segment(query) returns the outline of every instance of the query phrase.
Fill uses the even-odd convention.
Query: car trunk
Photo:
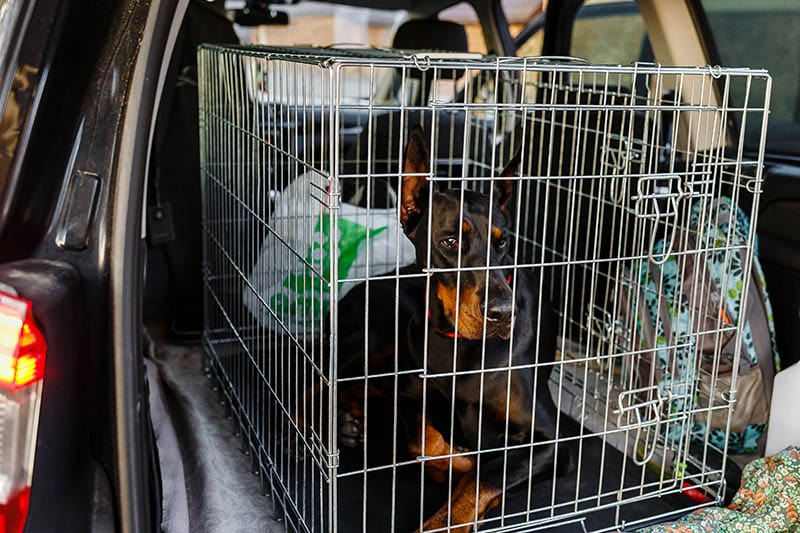
[[[162,476],[163,525],[168,530],[230,531],[235,530],[283,531],[294,510],[272,499],[277,489],[268,474],[271,465],[265,464],[261,441],[247,430],[247,414],[234,404],[230,386],[209,358],[200,338],[203,327],[202,229],[198,133],[197,66],[196,45],[207,42],[236,42],[229,25],[216,14],[193,5],[183,28],[166,81],[153,148],[154,154],[147,205],[148,245],[145,303],[151,409]],[[365,510],[363,495],[368,490],[371,499],[397,502],[401,509],[393,513],[407,517],[394,525],[400,530],[413,530],[418,524],[420,494],[415,487],[415,472],[401,473],[394,479],[374,478],[369,487],[355,476],[339,484],[338,510],[341,530],[378,530],[386,524],[388,510]],[[632,482],[640,471],[626,467],[631,459],[597,439],[586,438],[579,469],[553,486],[553,479],[536,482],[533,492],[545,498],[567,501],[579,494],[591,494]],[[582,521],[585,529],[651,518],[658,521],[684,513],[699,500],[677,494],[624,506],[621,517],[613,506]],[[728,463],[726,500],[738,485],[740,471]],[[343,449],[341,462],[357,462],[355,451]],[[581,433],[580,424],[565,418],[566,431]],[[705,459],[714,468],[721,467],[723,458],[710,456]],[[640,482],[655,483],[659,477],[654,473]],[[563,531],[573,530],[578,522],[563,525]],[[602,468],[620,475],[602,477]],[[355,126],[364,117],[352,116]],[[436,500],[445,494],[429,494]]]
[[[274,489],[253,457],[258,445],[247,438],[212,373],[202,345],[189,343],[176,344],[165,338],[163,324],[151,323],[149,357],[147,365],[151,410],[162,478],[163,526],[166,531],[286,531],[285,510],[271,498]],[[637,482],[635,470],[622,468],[630,460],[619,451],[605,447],[599,438],[586,440],[579,472],[557,481],[556,501],[567,501],[579,493],[596,494],[599,469],[602,463],[611,474],[602,482],[606,489],[618,486],[623,481],[614,477],[613,472],[628,471],[626,482]],[[338,504],[343,519],[339,526],[342,531],[372,530],[380,530],[390,517],[388,505],[381,513],[371,509],[365,523],[362,518],[361,480],[352,479],[338,486],[343,495]],[[661,499],[639,502],[623,509],[622,516],[629,521],[652,518],[653,523],[684,515],[695,502],[685,496],[673,495]],[[400,506],[405,500],[410,509],[418,496],[414,487],[419,482],[414,473],[401,474],[396,486],[405,488],[406,492],[395,496]],[[386,478],[370,482],[370,499],[389,502],[392,498],[392,479]],[[612,508],[589,516],[583,523],[587,530],[597,529],[615,521],[617,510]],[[542,503],[553,494],[551,480],[533,485]],[[557,527],[549,526],[549,531],[575,531],[576,522],[568,522]],[[417,525],[417,514],[409,514],[404,521],[409,532]],[[738,469],[731,469],[729,482],[732,487],[738,486]],[[343,449],[343,463],[354,462],[353,450]],[[439,500],[445,495],[429,492],[427,497]],[[509,499],[508,506],[525,504]]]

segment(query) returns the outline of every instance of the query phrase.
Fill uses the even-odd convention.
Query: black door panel
[[[766,175],[763,193],[761,199],[758,228],[759,242],[759,255],[765,275],[774,315],[778,347],[784,369],[800,358],[800,166],[778,165],[770,168]]]

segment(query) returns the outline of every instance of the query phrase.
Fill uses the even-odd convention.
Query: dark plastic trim
[[[120,529],[123,533],[153,530],[160,525],[160,510],[154,496],[158,491],[156,474],[152,469],[154,448],[143,362],[142,317],[143,271],[145,243],[142,230],[148,160],[160,93],[177,31],[189,0],[153,0],[146,12],[140,47],[130,59],[135,60],[119,142],[119,148],[109,205],[110,253],[109,270],[110,288],[109,295],[113,360],[115,440]]]

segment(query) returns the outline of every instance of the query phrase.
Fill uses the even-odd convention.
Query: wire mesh
[[[704,264],[750,272],[770,89],[767,72],[743,69],[663,67],[659,65],[601,66],[542,58],[482,58],[396,51],[202,46],[199,52],[205,291],[204,345],[259,473],[274,495],[291,531],[531,530],[559,525],[610,530],[656,517],[643,502],[697,488],[708,506],[723,499],[727,440],[746,321],[727,314],[718,294],[729,294],[730,276],[708,276]],[[761,132],[761,145],[751,150],[743,145],[744,131]],[[666,286],[668,268],[681,273],[681,291]],[[499,315],[498,291],[512,304]],[[735,300],[744,310],[748,283]],[[646,321],[648,309],[669,309]],[[519,165],[502,170],[517,155]],[[724,435],[715,442],[709,427]],[[417,195],[409,188],[420,177]]]

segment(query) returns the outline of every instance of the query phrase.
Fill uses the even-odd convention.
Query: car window
[[[635,61],[652,61],[653,57],[644,23],[635,1],[631,0],[587,0],[578,10],[572,33],[569,55],[600,64],[618,64],[627,65]],[[517,36],[517,56],[532,56],[541,55],[543,42],[544,18],[533,19],[540,13],[533,10],[526,21],[533,26],[529,28],[522,24],[511,25],[512,34],[518,33],[524,37]]]
[[[509,24],[509,30],[515,41],[516,47],[516,55],[520,57],[538,56],[542,55],[545,8],[543,0],[536,0],[529,2],[522,2],[510,0],[500,0]]]
[[[644,22],[634,1],[588,0],[578,11],[572,32],[570,55],[588,60],[593,63],[627,65],[638,60],[652,61],[647,39]]]
[[[446,9],[440,12],[437,16],[438,19],[459,23],[464,26],[467,35],[468,43],[468,51],[478,53],[486,53],[486,45],[477,14],[472,6],[466,2],[462,2]]]
[[[800,153],[800,66],[800,2],[794,0],[702,0],[721,64],[725,65],[768,69],[773,79],[767,142],[772,151],[794,154]],[[746,87],[737,87],[734,96],[738,102],[744,102]],[[750,145],[756,141],[755,132],[748,130]]]
[[[404,10],[382,10],[330,4],[310,1],[280,6],[280,11],[287,13],[290,22],[286,25],[264,25],[253,28],[236,28],[243,42],[283,46],[306,45],[315,46],[348,45],[386,47],[391,46],[394,34],[398,26],[408,18],[408,12]]]

